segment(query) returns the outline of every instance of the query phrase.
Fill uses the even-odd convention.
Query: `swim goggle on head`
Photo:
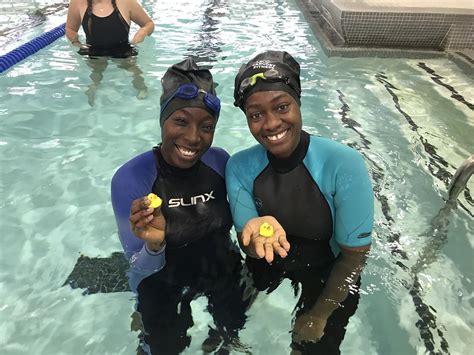
[[[160,113],[162,113],[173,99],[177,97],[182,99],[189,100],[197,98],[200,94],[204,94],[203,101],[207,107],[211,109],[218,116],[221,107],[220,100],[217,96],[211,94],[200,88],[196,85],[192,83],[187,83],[179,86],[172,96],[161,106]]]
[[[271,82],[276,82],[280,81],[290,86],[296,92],[298,92],[291,82],[289,77],[281,75],[281,73],[276,69],[270,69],[264,72],[253,74],[253,75],[242,80],[240,84],[238,92],[239,100],[239,107],[243,99],[246,92],[257,83],[257,79],[260,79]]]

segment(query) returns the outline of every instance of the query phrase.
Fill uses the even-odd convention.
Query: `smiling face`
[[[192,167],[211,146],[213,139],[216,119],[205,110],[200,108],[183,108],[172,113],[164,122],[161,135],[162,139],[161,152],[163,157],[167,163],[173,166],[184,169]]]
[[[258,142],[264,146],[271,154],[278,158],[288,158],[296,148],[300,140],[301,135],[302,123],[301,114],[299,106],[293,97],[285,91],[263,91],[254,93],[247,98],[245,105],[245,111],[249,128],[252,134]]]

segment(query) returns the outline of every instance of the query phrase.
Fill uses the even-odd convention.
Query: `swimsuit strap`
[[[87,5],[86,12],[88,16],[87,25],[89,33],[90,35],[92,32],[92,1],[94,0],[87,0]]]
[[[124,25],[126,30],[129,31],[130,26],[127,22],[123,17],[117,6],[116,1],[117,0],[111,0],[114,11],[116,11],[118,14],[118,16],[121,21]]]

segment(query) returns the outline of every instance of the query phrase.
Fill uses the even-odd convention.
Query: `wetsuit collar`
[[[306,155],[309,146],[310,136],[308,133],[302,130],[301,135],[300,141],[295,149],[291,155],[287,158],[277,158],[267,151],[267,156],[271,166],[279,173],[285,173],[290,171],[300,164],[303,160]]]

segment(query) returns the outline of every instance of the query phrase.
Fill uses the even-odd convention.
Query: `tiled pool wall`
[[[340,21],[342,34],[347,44],[355,45],[393,46],[450,50],[473,48],[474,15],[468,15],[431,13],[394,13],[372,12],[354,12],[342,11]]]
[[[317,10],[320,14],[320,22],[325,21],[319,25],[327,27],[328,37],[335,46],[354,46],[385,47],[439,50],[453,50],[474,49],[474,9],[424,8],[413,9],[400,7],[396,8],[386,8],[362,6],[358,9],[354,6],[350,9],[344,9],[337,1],[325,0],[304,0],[313,12]]]

